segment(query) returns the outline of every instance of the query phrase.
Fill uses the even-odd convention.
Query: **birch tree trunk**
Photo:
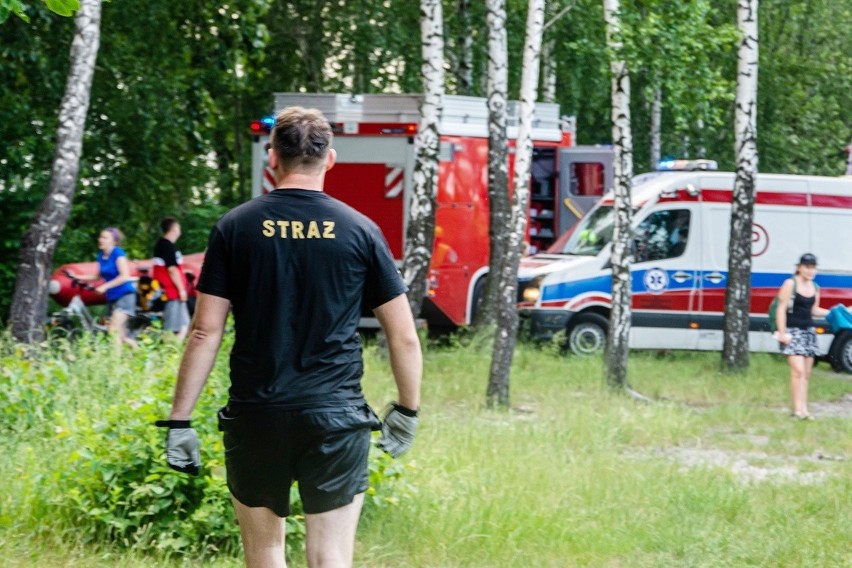
[[[551,38],[543,43],[542,63],[544,70],[542,101],[546,103],[556,103],[557,70],[557,65],[555,53],[555,40]],[[576,6],[578,0],[574,0],[568,5],[563,7],[558,13],[554,15],[544,24],[542,32],[543,37],[549,27],[553,25],[566,14]]]
[[[421,14],[422,70],[424,85],[424,96],[421,108],[421,117],[415,141],[416,160],[413,177],[413,189],[410,204],[402,270],[403,278],[408,287],[407,298],[414,314],[419,315],[427,289],[427,276],[433,248],[435,221],[435,201],[438,181],[439,129],[443,105],[444,83],[444,44],[442,6],[440,0],[421,0],[420,7]]]
[[[661,124],[662,102],[662,92],[659,86],[654,89],[650,120],[650,171],[654,171],[657,167],[657,165],[661,158]]]
[[[505,258],[499,273],[497,312],[497,320],[487,392],[487,402],[489,406],[509,407],[509,379],[519,324],[516,306],[518,268],[523,250],[527,219],[532,152],[532,123],[538,87],[542,36],[544,20],[544,0],[529,0],[520,97],[520,117],[515,156],[511,222]]]
[[[470,0],[458,0],[457,12],[459,19],[462,23],[463,36],[459,38],[458,44],[461,51],[457,68],[458,94],[463,95],[469,95],[472,93],[473,71],[473,37],[471,24],[470,7]]]
[[[741,37],[738,52],[737,82],[735,112],[736,176],[732,199],[729,249],[728,280],[726,288],[722,366],[725,371],[742,371],[749,366],[748,338],[749,320],[752,228],[755,194],[755,185],[758,168],[757,135],[756,127],[758,72],[758,0],[737,0],[737,19]]]
[[[546,103],[556,103],[557,66],[554,53],[555,51],[555,40],[551,39],[543,42],[543,61],[544,73],[542,101]]]
[[[40,341],[44,338],[44,319],[47,311],[48,287],[54,253],[69,216],[76,187],[86,119],[100,38],[101,0],[82,0],[75,18],[75,33],[71,44],[69,72],[64,95],[59,109],[56,148],[48,190],[30,227],[22,238],[20,257],[10,314],[11,330],[16,340],[28,343]]]
[[[619,38],[621,27],[619,0],[603,0],[606,25],[607,41],[611,53],[612,127],[614,158],[615,203],[614,207],[616,216],[612,244],[612,305],[605,357],[606,382],[613,388],[628,388],[627,377],[631,308],[630,237],[632,211],[630,185],[633,172],[632,142],[630,104],[630,80],[626,63],[622,58],[622,44]]]
[[[480,328],[495,325],[501,267],[507,251],[506,228],[510,227],[512,214],[508,188],[507,124],[508,61],[505,0],[487,0],[488,54],[488,84],[487,89],[489,116],[488,189],[489,199],[489,243],[489,272],[486,280],[482,302],[476,309],[475,325]]]

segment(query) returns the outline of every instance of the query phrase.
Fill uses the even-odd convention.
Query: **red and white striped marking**
[[[395,166],[386,166],[385,187],[385,198],[390,199],[398,197],[402,194],[404,187],[404,168]]]
[[[262,194],[267,194],[275,190],[276,185],[273,170],[267,166],[263,171],[263,177],[261,186]]]

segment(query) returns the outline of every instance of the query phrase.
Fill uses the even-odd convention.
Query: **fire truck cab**
[[[421,315],[433,328],[452,327],[469,324],[483,290],[489,262],[488,110],[485,98],[446,95],[443,100],[443,113],[439,127],[440,145],[434,245],[429,274],[429,290]],[[372,218],[381,229],[396,260],[402,260],[415,162],[415,140],[420,118],[419,106],[423,96],[278,93],[274,98],[275,110],[295,105],[320,109],[334,127],[337,164],[326,176],[325,192]],[[610,148],[574,148],[574,120],[560,115],[558,105],[537,103],[533,127],[534,143],[527,242],[532,253],[547,249],[558,235],[573,225],[599,200],[613,179]],[[270,117],[252,123],[253,159],[253,197],[274,190],[274,177],[268,167],[265,147],[274,118]],[[511,179],[518,122],[519,103],[508,103],[509,173]]]

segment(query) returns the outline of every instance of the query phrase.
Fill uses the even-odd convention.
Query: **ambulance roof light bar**
[[[716,160],[700,159],[691,160],[683,159],[678,160],[667,158],[658,162],[656,166],[656,171],[714,171],[718,170],[718,164]]]

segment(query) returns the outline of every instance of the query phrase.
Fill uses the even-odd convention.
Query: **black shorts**
[[[290,514],[290,487],[297,480],[305,514],[318,514],[350,504],[355,496],[368,488],[368,460],[371,432],[380,428],[380,422],[368,405],[362,405],[312,409],[290,410],[245,405],[224,407],[219,413],[219,428],[223,433],[228,488],[239,502],[250,507],[267,507],[282,518]]]

